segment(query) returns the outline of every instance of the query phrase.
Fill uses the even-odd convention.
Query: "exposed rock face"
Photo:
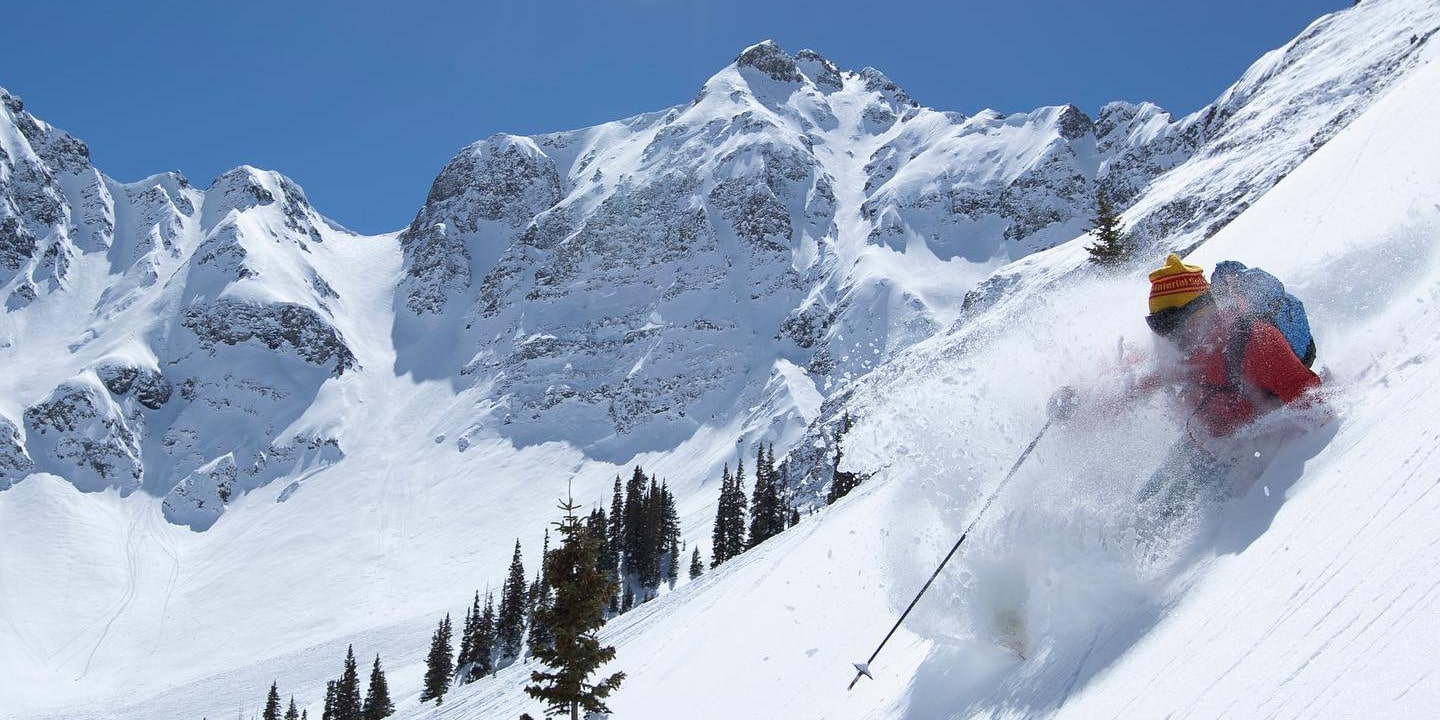
[[[469,147],[450,161],[433,183],[425,205],[400,238],[409,260],[404,287],[407,293],[405,308],[415,314],[435,314],[444,310],[449,296],[468,291],[472,283],[472,262],[492,262],[504,246],[482,237],[489,234],[510,240],[538,214],[553,206],[562,197],[561,181],[555,164],[531,139],[500,135]],[[493,246],[471,248],[471,239]]]
[[[8,487],[31,472],[34,465],[26,450],[17,426],[8,418],[0,414],[0,491]]]
[[[213,351],[217,344],[233,345],[254,340],[272,351],[287,347],[306,361],[318,365],[332,364],[336,376],[355,366],[355,358],[337,331],[314,310],[302,306],[269,304],[259,305],[226,300],[221,300],[210,304],[192,306],[184,312],[184,326],[196,334],[202,348]]]
[[[143,475],[140,431],[144,421],[135,413],[126,413],[106,396],[98,383],[76,380],[57,387],[45,400],[27,409],[24,414],[28,444],[37,469],[65,477],[81,489],[90,491],[117,486],[125,495],[139,488]]]
[[[31,471],[53,472],[86,491],[115,488],[127,493],[140,487],[163,496],[201,469],[227,457],[242,470],[232,486],[237,494],[269,481],[282,470],[273,462],[295,444],[278,434],[304,411],[326,379],[358,369],[358,361],[336,325],[335,308],[345,302],[327,277],[317,250],[336,230],[310,206],[299,186],[281,175],[243,166],[222,174],[202,193],[176,172],[118,184],[91,167],[86,145],[28,114],[19,99],[0,90],[0,298],[18,323],[0,322],[0,362],[37,359],[15,355],[27,344],[45,348],[46,333],[76,336],[61,345],[40,388],[23,382],[5,386],[6,399],[22,399],[24,433],[7,420],[0,433],[0,488]],[[170,518],[199,528],[213,523],[225,504],[211,501],[202,514],[187,511],[188,496],[182,492],[166,503]],[[49,312],[33,334],[12,339],[13,328],[34,325],[31,312]],[[103,285],[98,299],[73,298],[72,286]],[[56,308],[93,317],[54,322]],[[314,462],[329,462],[339,455],[314,453]]]
[[[768,40],[743,51],[732,66],[709,80],[693,104],[593,128],[526,139],[502,135],[462,151],[437,178],[427,203],[405,234],[408,271],[396,307],[449,320],[412,326],[407,343],[444,333],[467,347],[453,361],[463,377],[494,383],[506,432],[522,443],[560,435],[603,454],[608,447],[634,448],[643,434],[667,443],[734,400],[736,378],[781,357],[807,369],[821,382],[862,373],[898,350],[945,328],[961,310],[977,309],[1008,291],[1003,276],[960,302],[985,269],[1073,239],[1088,229],[1102,187],[1121,208],[1130,207],[1162,176],[1196,157],[1214,132],[1240,111],[1201,113],[1178,121],[1152,105],[1110,104],[1094,120],[1072,104],[1005,116],[988,110],[970,117],[924,109],[878,69],[844,72],[812,50],[792,56]],[[1223,217],[1248,180],[1138,213],[1142,240],[1192,227],[1186,216]],[[934,271],[954,274],[955,288],[945,301],[875,260],[880,250],[946,262]],[[1255,181],[1267,188],[1279,177],[1260,173]],[[737,338],[748,338],[743,353],[731,350]],[[1245,102],[1226,96],[1217,108]]]
[[[771,41],[767,40],[748,48],[739,55],[734,63],[741,68],[754,68],[774,81],[798,83],[805,79],[792,58]]]
[[[142,405],[151,410],[157,410],[169,401],[173,391],[173,385],[157,370],[116,364],[106,364],[96,369],[97,375],[106,388],[115,396],[132,395]]]

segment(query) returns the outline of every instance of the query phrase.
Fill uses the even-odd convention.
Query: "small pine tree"
[[[728,526],[732,512],[731,506],[733,495],[733,479],[727,463],[723,469],[716,514],[712,530],[712,567],[716,567],[729,558],[728,543],[729,530]]]
[[[497,619],[497,652],[502,666],[518,658],[524,645],[525,635],[525,623],[527,612],[527,591],[524,568],[521,556],[521,546],[518,538],[505,583],[502,587],[500,604]]]
[[[467,608],[460,638],[459,648],[455,660],[456,681],[460,684],[467,684],[471,679],[467,676],[469,668],[473,661],[473,644],[479,619],[478,592],[477,590],[471,607]]]
[[[528,595],[530,601],[529,616],[529,627],[526,639],[526,645],[532,655],[538,646],[542,646],[551,642],[551,636],[544,624],[537,620],[538,614],[550,601],[550,589],[538,572],[535,580]],[[548,548],[548,531],[544,547]]]
[[[333,712],[334,716],[333,720],[363,720],[362,713],[362,699],[357,665],[354,657],[353,645],[347,649],[347,653],[342,674],[336,685],[336,691]]]
[[[748,502],[745,485],[745,469],[743,457],[737,463],[737,470],[734,478],[733,495],[731,502],[731,516],[728,522],[728,530],[726,539],[728,555],[733,558],[743,553],[746,548],[746,519],[748,508]]]
[[[1102,187],[1096,190],[1096,214],[1092,221],[1095,241],[1086,247],[1092,262],[1102,266],[1112,267],[1120,265],[1129,260],[1133,252],[1131,239],[1122,226],[1117,212]]]
[[[766,446],[762,445],[757,452],[756,473],[756,482],[752,497],[748,542],[747,548],[755,546],[784,530],[785,513],[780,494],[779,480],[774,465],[773,448],[767,453]]]
[[[300,714],[297,708],[293,695],[290,698],[288,708],[284,716],[284,720],[300,720]]]
[[[562,543],[544,559],[548,575],[553,578],[555,597],[553,603],[539,613],[538,619],[551,629],[554,639],[552,646],[537,649],[536,657],[548,670],[531,672],[531,685],[524,689],[528,695],[547,704],[548,712],[569,714],[572,720],[579,720],[582,709],[585,713],[609,713],[604,701],[623,681],[625,673],[615,673],[593,684],[586,680],[604,664],[613,660],[616,654],[615,647],[602,645],[595,634],[604,623],[603,609],[607,597],[613,593],[612,581],[595,570],[595,555],[601,551],[573,512],[577,507],[570,499],[560,506],[566,516],[558,525]]]
[[[492,595],[488,591],[485,603],[478,626],[473,652],[474,668],[472,672],[472,677],[479,678],[493,673],[495,669],[494,664],[494,647],[496,639],[496,613]]]
[[[278,683],[272,681],[272,686],[269,691],[265,705],[261,716],[262,720],[281,720],[281,704],[278,692]]]
[[[689,570],[689,579],[693,580],[699,577],[703,574],[703,564],[700,553],[699,548],[697,547],[693,549]]]
[[[451,637],[451,623],[448,612],[433,634],[431,646],[427,655],[423,687],[420,697],[422,702],[432,699],[436,700],[437,706],[443,702],[443,695],[447,690],[453,671]]]
[[[381,665],[379,656],[377,653],[370,676],[368,688],[363,707],[363,720],[382,720],[395,712],[395,708],[389,693],[387,680]]]
[[[336,687],[337,683],[334,681],[328,681],[324,703],[322,711],[322,720],[335,720]]]
[[[681,552],[680,524],[675,501],[666,484],[661,484],[660,495],[661,535],[660,533],[662,566],[665,580],[672,590],[678,580]]]

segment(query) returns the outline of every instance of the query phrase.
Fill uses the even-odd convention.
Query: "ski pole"
[[[847,687],[847,691],[852,689],[862,676],[872,678],[869,667],[888,641],[899,628],[908,615],[961,546],[970,533],[1032,452],[1055,419],[1053,416],[1044,425],[1018,458],[1007,474],[988,498],[972,521],[931,575],[868,659],[863,663],[852,663],[858,672]]]

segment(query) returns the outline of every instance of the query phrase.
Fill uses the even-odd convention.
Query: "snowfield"
[[[818,55],[757,45],[710,81],[694,104],[571,133],[483,140],[450,161],[410,229],[362,238],[324,219],[281,174],[239,167],[202,192],[173,173],[121,184],[96,171],[68,136],[33,119],[7,94],[0,150],[0,719],[254,717],[272,680],[318,719],[326,680],[338,676],[347,644],[362,661],[381,654],[401,718],[485,720],[540,713],[524,693],[526,662],[451,692],[440,707],[417,700],[428,636],[444,612],[459,619],[475,589],[498,588],[517,536],[533,573],[542,531],[569,487],[583,504],[609,503],[611,482],[636,463],[670,483],[688,542],[707,552],[721,465],[763,440],[795,459],[814,455],[842,410],[858,419],[845,441],[845,468],[871,475],[854,493],[751,551],[613,620],[603,631],[628,679],[610,702],[616,718],[1322,717],[1430,718],[1440,706],[1440,410],[1440,164],[1440,9],[1427,0],[1370,0],[1326,18],[1260,62],[1210,108],[1178,121],[1147,104],[1113,104],[1094,121],[1063,106],[1005,118],[922,109],[876,71],[842,72]],[[1116,192],[1155,250],[1191,248],[1190,263],[1237,259],[1277,274],[1307,304],[1326,380],[1321,407],[1276,413],[1266,427],[1307,427],[1303,438],[1260,449],[1267,471],[1151,543],[1132,499],[1184,425],[1161,398],[1093,412],[1052,430],[854,691],[845,685],[1041,426],[1046,397],[1063,383],[1099,398],[1160,355],[1143,322],[1150,259],[1115,275],[1085,265],[1087,197],[1102,183]],[[823,472],[797,479],[805,493],[823,492]],[[659,242],[685,231],[684,252]]]

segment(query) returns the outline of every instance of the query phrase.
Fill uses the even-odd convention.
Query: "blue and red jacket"
[[[1215,314],[1202,342],[1185,357],[1181,376],[1183,400],[1192,413],[1191,420],[1213,436],[1227,436],[1269,411],[1293,402],[1321,383],[1321,379],[1297,357],[1283,334],[1267,321],[1242,319],[1236,314],[1222,311]]]

